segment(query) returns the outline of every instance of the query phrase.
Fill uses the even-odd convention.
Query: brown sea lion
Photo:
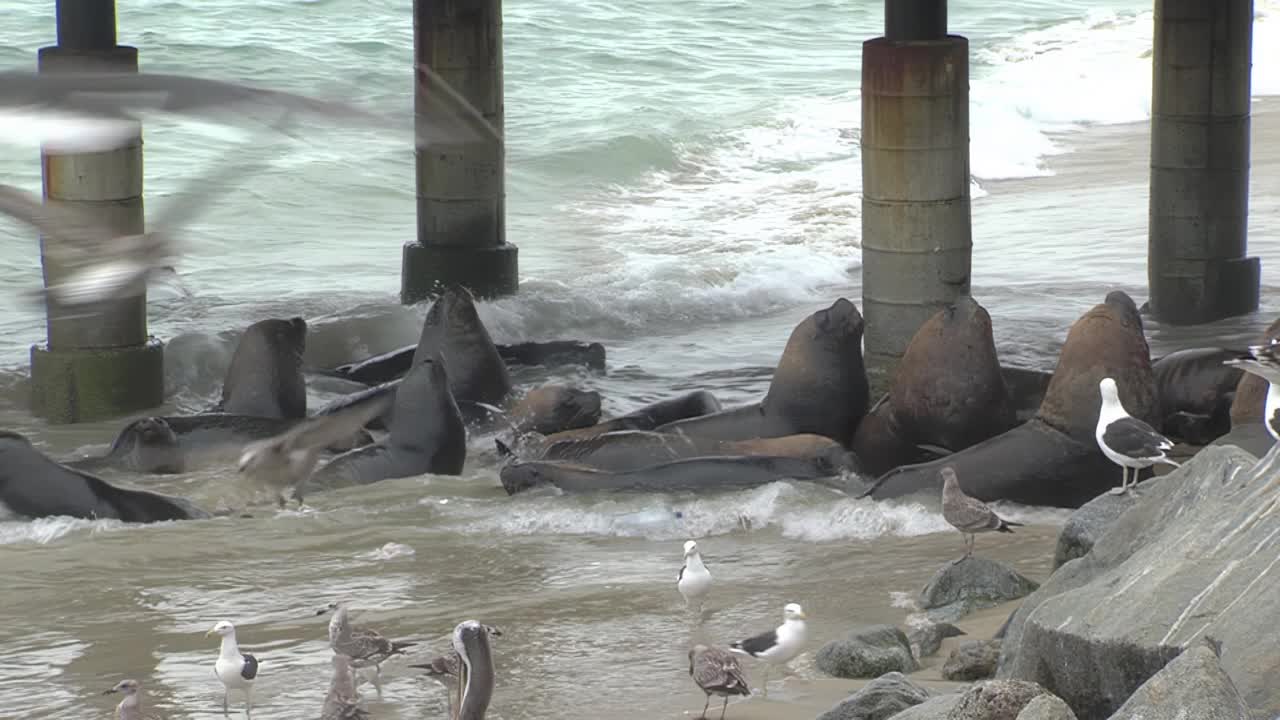
[[[793,330],[783,351],[765,398],[759,403],[657,427],[660,432],[678,432],[723,440],[739,440],[807,433],[823,435],[843,443],[849,441],[868,409],[869,390],[861,349],[864,321],[856,306],[846,298],[839,298],[830,307],[814,312]]]
[[[221,413],[262,417],[299,419],[306,416],[306,387],[302,369],[302,361],[307,330],[306,322],[299,316],[288,320],[268,319],[251,324],[241,336],[231,360],[224,380],[220,402],[213,410]]]
[[[772,438],[759,438],[741,441],[722,441],[694,436],[635,430],[623,430],[578,440],[561,440],[544,445],[522,459],[564,461],[610,471],[625,471],[660,463],[700,456],[760,455],[803,459],[816,457],[842,447],[839,443],[820,435],[802,434]],[[504,445],[498,449],[506,454]]]
[[[1152,364],[1163,416],[1161,432],[1168,437],[1198,445],[1207,444],[1231,429],[1230,411],[1243,371],[1236,367],[1224,365],[1224,361],[1238,358],[1243,352],[1212,347],[1185,349],[1163,356]]]
[[[534,432],[547,435],[563,431],[589,427],[600,421],[602,402],[600,394],[594,391],[586,391],[560,384],[547,384],[529,391],[507,412],[507,416],[518,432]]]
[[[601,343],[557,340],[553,341],[529,341],[506,345],[496,345],[499,354],[508,365],[544,366],[577,364],[604,371],[606,362],[606,351]],[[316,374],[347,379],[368,385],[376,385],[399,379],[410,369],[417,348],[417,344],[404,347],[331,369],[312,369]]]
[[[413,368],[437,352],[441,354],[449,371],[451,393],[456,401],[478,402],[501,407],[512,390],[512,383],[506,366],[477,312],[473,297],[469,290],[459,286],[453,286],[446,289],[427,312],[419,342],[412,361]]]
[[[931,446],[955,453],[1014,427],[1015,418],[995,347],[989,313],[971,297],[964,296],[943,307],[917,330],[895,369],[887,398],[860,424],[851,446],[869,472],[878,475],[898,466],[924,461],[938,454],[923,448]]]
[[[1230,410],[1231,427],[1263,422],[1265,402],[1269,384],[1266,380],[1250,373],[1243,373],[1237,384],[1233,401]],[[1276,319],[1266,330],[1258,343],[1264,345],[1280,338],[1280,319]]]
[[[953,466],[966,493],[985,501],[1003,499],[1038,506],[1078,507],[1119,482],[1119,471],[1100,451],[1093,437],[1102,400],[1097,385],[1104,376],[1116,379],[1124,406],[1130,414],[1149,423],[1158,422],[1159,406],[1147,343],[1141,331],[1142,324],[1132,300],[1113,292],[1104,303],[1091,308],[1072,325],[1037,417],[1004,433],[939,460],[896,468],[881,476],[867,495],[880,499],[923,493],[935,497],[940,491],[939,469],[944,465]]]
[[[558,432],[548,435],[542,444],[553,443],[566,440],[581,440],[609,433],[627,430],[652,430],[661,425],[686,418],[697,417],[720,411],[722,406],[712,393],[705,391],[696,391],[653,403],[630,413],[586,427]]]

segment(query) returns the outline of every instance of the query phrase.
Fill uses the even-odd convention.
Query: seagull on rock
[[[216,634],[222,637],[219,655],[214,665],[215,674],[224,686],[224,699],[223,708],[224,714],[228,713],[229,692],[233,689],[240,689],[244,691],[246,699],[246,717],[251,716],[252,700],[252,688],[258,674],[259,662],[252,654],[240,652],[237,642],[235,627],[231,622],[224,620],[217,623],[213,628],[206,632],[206,636]]]
[[[720,719],[724,719],[729,697],[733,695],[749,696],[751,692],[747,681],[736,657],[731,652],[699,644],[689,650],[689,674],[706,695],[706,702],[700,717],[705,720],[712,694],[724,697]]]
[[[1179,463],[1167,458],[1167,452],[1173,448],[1173,443],[1143,421],[1129,415],[1121,403],[1116,382],[1111,378],[1102,378],[1099,384],[1102,400],[1095,436],[1098,446],[1111,461],[1122,467],[1122,485],[1109,491],[1114,494],[1121,494],[1129,491],[1129,477],[1132,469],[1133,485],[1137,484],[1138,471],[1158,463],[1179,467]]]
[[[966,552],[962,559],[966,559],[972,555],[976,534],[990,532],[1013,533],[1012,527],[1020,527],[1022,523],[1008,521],[1000,517],[983,501],[965,494],[959,484],[957,475],[951,466],[945,466],[940,471],[943,481],[942,504],[942,513],[945,520],[965,536]]]
[[[317,614],[332,610],[333,614],[328,627],[329,643],[334,652],[350,657],[352,667],[361,668],[372,665],[375,669],[374,683],[378,693],[381,694],[380,676],[380,664],[393,655],[403,655],[405,648],[416,645],[416,642],[391,641],[375,630],[365,627],[353,626],[348,620],[348,609],[344,603],[332,603]]]
[[[162,720],[162,716],[151,713],[144,713],[142,709],[142,698],[139,681],[133,679],[127,679],[121,681],[110,689],[103,692],[105,694],[123,693],[125,697],[116,707],[116,720]]]
[[[747,655],[766,662],[764,677],[762,684],[763,696],[767,697],[767,680],[770,666],[783,665],[799,655],[807,641],[806,617],[801,606],[795,603],[789,603],[783,608],[784,622],[777,628],[743,640],[731,643],[729,651],[742,655]]]
[[[690,539],[684,545],[684,563],[677,577],[677,588],[685,600],[687,607],[696,606],[701,609],[702,604],[711,587],[712,577],[702,560],[696,542]]]
[[[1266,455],[1270,455],[1280,447],[1280,392],[1277,388],[1280,378],[1280,340],[1273,340],[1265,345],[1249,346],[1246,354],[1236,359],[1224,361],[1226,365],[1237,367],[1244,371],[1260,377],[1269,383],[1264,405],[1263,422],[1269,435],[1277,442]]]

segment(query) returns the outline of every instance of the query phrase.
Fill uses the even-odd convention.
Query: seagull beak
[[[205,636],[208,637],[214,634],[214,629],[209,629],[211,630],[206,631]]]
[[[117,692],[116,688],[113,688],[106,690],[101,693],[102,695],[106,695],[113,694]]]
[[[795,614],[798,619],[804,620],[807,620],[807,616],[803,611],[801,611]]]

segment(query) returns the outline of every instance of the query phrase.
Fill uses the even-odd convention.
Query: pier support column
[[[146,285],[140,285],[136,296],[98,305],[91,312],[62,308],[51,298],[47,305],[47,344],[31,347],[31,399],[33,412],[53,423],[72,423],[109,418],[160,405],[164,399],[163,345],[147,335]],[[140,124],[136,136],[123,146],[108,151],[64,154],[41,149],[44,203],[72,205],[98,216],[118,234],[134,234],[144,232],[142,139]],[[137,49],[116,44],[115,6],[113,0],[57,0],[57,45],[38,49],[38,72],[81,71],[138,71]],[[45,285],[54,284],[65,272],[44,249],[56,239],[41,237],[41,246]]]
[[[1250,144],[1252,0],[1155,0],[1154,23],[1148,273],[1151,310],[1158,321],[1171,324],[1197,324],[1252,312],[1259,304],[1260,266],[1259,259],[1246,257]]]
[[[462,284],[480,298],[516,293],[518,282],[518,249],[505,240],[505,143],[477,142],[473,143],[435,143],[416,151],[417,239],[403,247],[401,300],[408,305],[436,294],[444,284]],[[504,131],[501,0],[413,0],[415,65],[426,64],[470,103],[503,135]],[[432,89],[419,72],[414,104],[418,123],[422,123],[423,93]]]
[[[970,211],[968,57],[967,38],[946,34],[946,0],[886,0],[886,35],[863,43],[861,93],[863,311],[866,322],[864,342],[869,379],[874,389],[885,389],[890,373],[918,328],[942,307],[969,293],[972,243]]]

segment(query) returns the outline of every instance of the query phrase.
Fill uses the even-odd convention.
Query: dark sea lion
[[[507,412],[507,416],[519,433],[534,432],[547,435],[563,431],[589,427],[599,422],[601,413],[602,401],[600,394],[594,391],[586,391],[559,384],[547,384],[529,391]]]
[[[565,365],[582,365],[598,370],[605,370],[606,354],[604,346],[596,342],[589,343],[578,341],[532,341],[506,345],[496,345],[499,354],[508,365],[542,366]],[[320,373],[348,379],[370,385],[376,385],[401,378],[412,365],[412,360],[417,348],[414,344],[329,370],[315,370]]]
[[[164,417],[146,417],[128,424],[117,436],[106,455],[65,461],[65,465],[83,470],[96,470],[102,468],[111,468],[149,474],[178,474],[186,471],[186,459],[178,435]]]
[[[116,519],[127,522],[147,523],[151,522],[208,518],[209,514],[183,499],[150,492],[121,488],[88,473],[67,467],[52,460],[34,448],[23,435],[0,430],[0,503],[7,512],[30,518],[65,516],[88,519]]]
[[[395,391],[395,412],[388,437],[382,442],[339,455],[317,471],[305,485],[307,491],[373,483],[381,480],[427,474],[460,475],[465,463],[467,444],[465,424],[451,392],[447,363],[439,352],[420,358]]]
[[[1230,411],[1243,371],[1236,367],[1224,365],[1223,361],[1238,358],[1242,352],[1219,348],[1191,348],[1174,352],[1152,363],[1163,416],[1160,429],[1167,436],[1193,444],[1203,445],[1228,432],[1231,425]]]
[[[1244,424],[1263,423],[1265,400],[1270,384],[1264,379],[1250,373],[1243,373],[1238,383],[1230,412],[1231,427]],[[1266,330],[1258,344],[1266,345],[1280,337],[1280,319],[1276,319]]]
[[[740,441],[720,441],[694,436],[625,429],[584,439],[560,440],[543,446],[525,460],[557,460],[612,471],[626,471],[665,462],[701,456],[757,455],[809,459],[843,448],[840,444],[824,436],[807,434]]]
[[[604,491],[619,492],[696,492],[746,489],[785,479],[816,481],[846,492],[866,486],[862,482],[841,477],[852,464],[851,453],[841,447],[834,451],[811,459],[765,456],[706,456],[679,460],[622,472],[612,472],[575,464],[540,461],[511,463],[501,469],[500,478],[505,490],[511,495],[543,485],[554,485],[564,492],[575,493]]]
[[[628,430],[652,430],[661,425],[683,419],[697,417],[721,411],[721,405],[712,393],[705,391],[696,391],[653,403],[627,414],[583,428],[563,431],[548,435],[544,442],[551,443],[567,440],[581,440],[609,433]]]
[[[1015,415],[1016,422],[1024,422],[1035,416],[1052,379],[1052,372],[1013,366],[1002,366],[1001,371]]]
[[[222,413],[263,417],[300,419],[306,416],[306,387],[301,365],[307,330],[306,322],[299,316],[288,320],[268,319],[251,324],[243,334],[232,357],[223,385],[221,401],[213,410]]]
[[[927,460],[935,454],[921,448],[931,445],[954,453],[1013,428],[1016,421],[994,343],[990,315],[973,297],[965,296],[943,307],[917,330],[894,371],[888,395],[860,425],[850,445],[871,473],[879,475],[895,467]]]
[[[1097,385],[1104,376],[1116,379],[1126,411],[1148,423],[1157,422],[1159,408],[1148,348],[1134,304],[1112,293],[1104,303],[1093,307],[1072,324],[1037,417],[1004,433],[969,448],[934,461],[895,468],[880,477],[867,494],[878,499],[899,497],[921,492],[934,497],[941,489],[939,470],[945,465],[952,465],[966,494],[988,501],[1002,499],[1038,506],[1077,507],[1117,484],[1117,469],[1100,451],[1093,436],[1102,400]]]
[[[839,298],[829,307],[811,314],[793,330],[784,349],[764,399],[759,403],[656,427],[660,432],[680,432],[723,440],[739,440],[807,433],[818,434],[847,443],[868,410],[869,390],[861,349],[864,321],[856,306],[846,298]]]
[[[453,286],[446,289],[428,310],[418,345],[413,357],[413,366],[417,367],[421,362],[439,352],[449,370],[450,388],[454,400],[484,403],[495,406],[502,406],[511,392],[512,384],[507,368],[477,312],[472,294],[465,288]]]

